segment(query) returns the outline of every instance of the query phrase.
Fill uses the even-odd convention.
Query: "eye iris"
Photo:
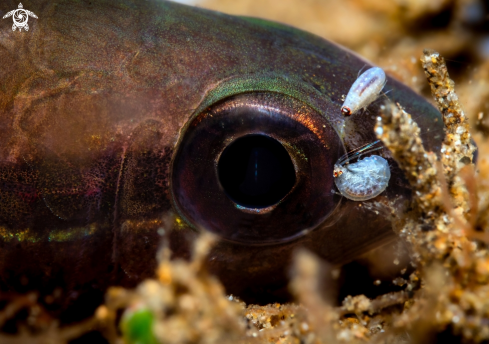
[[[219,181],[229,197],[240,206],[254,208],[262,208],[277,204],[292,188],[296,181],[294,166],[289,155],[283,146],[276,140],[264,135],[248,135],[238,139],[229,145],[223,152],[218,163],[218,169]]]

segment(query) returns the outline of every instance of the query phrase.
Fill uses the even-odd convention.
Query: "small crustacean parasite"
[[[386,83],[386,76],[384,70],[378,67],[374,67],[367,70],[359,76],[355,82],[353,83],[341,108],[341,112],[346,116],[353,115],[361,109],[365,109],[376,99]]]
[[[361,156],[384,148],[376,146],[380,141],[376,141],[354,150],[346,154],[339,159],[334,166],[334,173],[335,183],[341,194],[349,199],[356,201],[364,201],[376,197],[386,189],[391,175],[388,163],[385,159],[377,155],[373,155],[361,160]],[[351,163],[352,159],[356,159],[358,162]]]

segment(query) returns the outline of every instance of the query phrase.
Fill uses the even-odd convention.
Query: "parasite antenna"
[[[373,147],[377,144],[381,142],[380,140],[375,140],[377,141],[372,142],[360,147],[354,149],[339,158],[336,164],[338,165],[349,164],[351,160],[355,159],[357,155],[359,160],[361,155],[370,153],[374,151],[380,150],[386,147],[380,146],[382,147]]]

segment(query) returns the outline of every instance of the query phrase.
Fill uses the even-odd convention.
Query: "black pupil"
[[[220,183],[230,198],[240,206],[251,208],[263,208],[276,204],[293,188],[296,179],[294,166],[288,153],[282,145],[274,139],[264,135],[247,135],[236,140],[226,147],[221,156],[218,163],[218,175]]]

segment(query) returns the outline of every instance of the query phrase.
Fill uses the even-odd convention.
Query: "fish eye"
[[[351,115],[351,111],[349,107],[345,106],[344,105],[341,109],[341,112],[346,116],[347,116]]]
[[[342,141],[326,116],[299,100],[279,93],[265,92],[250,92],[231,96],[216,102],[191,118],[183,130],[173,159],[171,171],[171,190],[173,203],[180,216],[193,227],[212,232],[227,240],[239,243],[256,245],[284,242],[298,237],[322,224],[333,212],[342,198],[330,191],[334,188],[333,172],[334,164],[345,151]]]

